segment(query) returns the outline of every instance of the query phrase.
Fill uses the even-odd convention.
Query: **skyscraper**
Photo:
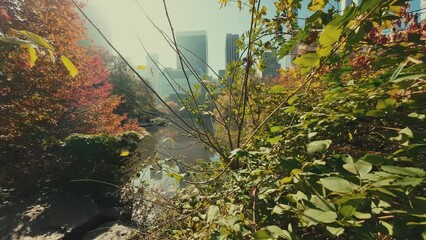
[[[262,77],[265,78],[273,78],[280,75],[279,70],[281,67],[281,65],[279,63],[275,52],[264,52],[263,56],[264,62],[264,68],[262,72]]]
[[[142,76],[149,80],[154,89],[159,93],[161,92],[161,84],[158,80],[159,75],[160,71],[157,66],[159,63],[159,55],[154,53],[152,54],[149,55],[151,56],[147,56],[147,69],[139,72]]]
[[[208,61],[207,38],[207,31],[190,31],[186,32],[176,32],[176,41],[178,45],[179,50],[182,54],[188,61],[197,74],[203,75],[208,73],[207,66]],[[179,56],[177,56],[177,68],[182,69],[180,61]],[[184,68],[187,69],[187,68],[184,64]]]
[[[226,65],[227,66],[233,62],[237,62],[239,58],[239,54],[237,44],[238,38],[239,40],[239,35],[237,34],[232,34],[228,33],[226,36],[226,47],[225,51],[226,55],[225,57]]]
[[[426,20],[426,0],[420,0],[420,18],[421,22],[422,20]]]

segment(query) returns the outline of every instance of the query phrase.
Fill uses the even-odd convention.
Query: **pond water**
[[[169,123],[164,126],[147,127],[147,129],[154,142],[148,145],[152,145],[143,147],[151,148],[152,152],[160,159],[166,162],[163,164],[157,164],[153,162],[152,164],[142,170],[139,177],[134,180],[134,185],[138,186],[141,182],[145,180],[152,186],[164,191],[172,189],[175,187],[181,187],[181,185],[177,183],[175,178],[168,176],[169,172],[177,173],[181,173],[185,172],[186,166],[195,166],[200,161],[217,161],[219,160],[218,156],[208,149],[205,148],[201,142],[195,138],[188,136],[187,132],[173,124]],[[211,122],[208,118],[203,120],[210,123],[207,126],[211,132],[213,127]],[[190,122],[188,118],[186,123]],[[187,130],[188,126],[183,129]]]

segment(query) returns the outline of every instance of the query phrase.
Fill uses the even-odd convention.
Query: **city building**
[[[208,48],[207,31],[189,31],[187,32],[176,32],[176,41],[178,45],[178,48],[181,53],[188,62],[197,73],[201,73],[203,75],[208,75],[208,66],[207,68],[208,60]],[[182,69],[182,66],[178,55],[177,57],[177,69]],[[187,69],[186,65],[184,65],[184,68]]]
[[[239,35],[237,34],[232,34],[228,33],[226,36],[226,41],[225,58],[226,66],[234,62],[237,62],[239,58],[239,53],[237,45],[237,42],[239,38]]]
[[[159,64],[159,55],[154,53],[148,55],[146,60],[147,64],[147,69],[145,70],[138,70],[139,74],[140,74],[151,83],[151,85],[157,93],[158,92],[159,92],[162,82],[161,84],[158,80],[160,76],[160,70],[157,65]]]
[[[264,64],[264,68],[262,72],[262,77],[265,78],[273,78],[280,75],[279,70],[281,67],[281,66],[278,61],[277,56],[275,52],[264,52],[263,57]]]
[[[222,69],[218,71],[218,75],[220,78],[224,78],[225,76],[225,72],[227,72],[223,69]]]
[[[166,68],[161,71],[163,72],[157,71],[155,78],[155,82],[153,85],[154,88],[160,96],[164,99],[170,98],[170,95],[175,95],[176,93],[183,94],[188,93],[189,89],[188,82],[192,89],[194,90],[195,85],[199,83],[198,77],[201,75],[201,71],[196,72],[196,75],[187,69],[185,71],[181,69]]]
[[[420,19],[421,21],[426,20],[426,0],[420,0]],[[414,10],[416,10],[415,8]]]
[[[239,34],[234,34],[228,33],[226,36],[225,55],[225,69],[229,71],[231,65],[234,63],[238,62],[239,58],[239,52],[237,44],[239,38]],[[228,84],[231,85],[232,84],[234,80],[233,78],[229,78],[228,80]],[[225,73],[225,72],[221,73],[224,77]]]

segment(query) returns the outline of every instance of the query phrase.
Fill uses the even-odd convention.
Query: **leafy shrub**
[[[423,239],[426,235],[424,228],[426,214],[425,182],[426,132],[425,118],[426,112],[426,79],[425,36],[420,24],[415,24],[415,18],[406,10],[404,1],[384,1],[372,0],[363,2],[358,6],[351,6],[341,14],[324,9],[327,1],[312,1],[308,9],[314,12],[313,17],[306,19],[305,29],[299,28],[291,42],[279,37],[272,44],[279,46],[278,52],[290,52],[299,43],[308,41],[315,46],[315,51],[302,54],[294,60],[304,78],[304,91],[288,91],[283,87],[264,88],[272,97],[262,100],[267,110],[275,109],[256,131],[245,145],[232,151],[222,164],[213,163],[199,171],[188,171],[186,181],[191,185],[183,189],[167,204],[159,204],[163,210],[154,227],[143,230],[153,239],[402,239]],[[294,15],[294,9],[300,7],[301,1],[275,1],[280,18],[266,20],[266,9],[255,5],[257,1],[251,1],[254,21],[262,26],[256,33],[270,33],[278,36],[284,25],[288,28],[295,28],[297,19]],[[382,30],[388,28],[389,22],[400,26],[399,30],[393,29],[393,36],[383,34]],[[231,162],[239,162],[233,168],[229,168]]]
[[[117,189],[112,185],[120,186],[128,182],[137,169],[133,166],[138,159],[138,149],[143,141],[144,135],[136,132],[125,132],[116,136],[105,134],[88,135],[80,134],[73,134],[65,139],[61,154],[68,165],[64,170],[60,180],[65,182],[66,185],[71,186],[76,189],[81,188],[88,192],[97,192],[104,194],[109,191],[113,192]],[[78,180],[82,182],[69,182]]]

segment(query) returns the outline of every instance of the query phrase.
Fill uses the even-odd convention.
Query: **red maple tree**
[[[31,65],[27,49],[14,47],[2,52],[2,44],[8,44],[0,42],[0,54],[3,59],[0,63],[0,150],[9,157],[17,159],[40,159],[47,149],[71,133],[117,133],[127,130],[138,130],[137,120],[130,120],[125,116],[114,115],[114,110],[121,102],[120,97],[109,94],[112,87],[108,80],[108,72],[100,57],[93,54],[79,42],[87,38],[83,20],[76,11],[71,1],[67,0],[60,1],[54,0],[24,0],[18,1],[6,0],[0,3],[0,35],[13,36],[20,30],[31,32],[43,37],[54,47],[54,55],[56,59],[53,63],[49,52],[42,48],[35,46],[38,57],[33,67]],[[74,64],[78,70],[78,74],[73,78],[58,57],[62,55],[67,56]],[[8,159],[6,164],[20,164],[24,172],[32,167],[23,161],[13,163]],[[44,165],[49,163],[40,160]]]

